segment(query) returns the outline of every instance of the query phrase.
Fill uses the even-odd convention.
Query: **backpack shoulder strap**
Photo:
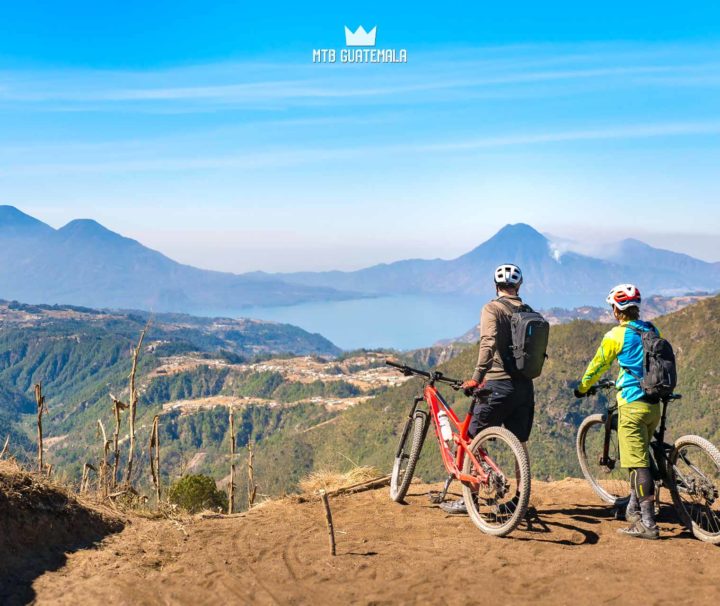
[[[518,312],[533,312],[532,308],[528,305],[521,302],[521,304],[517,307],[513,305],[504,297],[500,297],[494,300],[500,303],[509,311],[511,315]]]
[[[654,333],[658,336],[659,332],[655,326],[651,322],[647,322],[649,328],[643,329],[639,328],[629,323],[625,327],[629,328],[642,337],[643,334],[650,332]]]
[[[643,332],[646,332],[635,326],[630,323],[629,322],[626,326],[626,328],[628,328],[632,330],[634,332],[640,335],[642,335]]]
[[[516,309],[508,300],[503,297],[499,297],[494,300],[502,304],[511,314],[515,313]]]
[[[637,334],[642,338],[643,333],[648,332],[639,328],[629,323],[625,326],[630,329]],[[631,375],[633,377],[640,382],[642,381],[642,377],[630,369],[621,365],[624,371]]]

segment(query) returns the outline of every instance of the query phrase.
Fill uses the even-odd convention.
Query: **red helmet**
[[[639,308],[641,303],[641,295],[639,289],[632,284],[620,284],[611,290],[606,300],[610,305],[622,310],[635,306]]]

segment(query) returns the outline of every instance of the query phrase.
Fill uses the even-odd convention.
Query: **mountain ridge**
[[[711,290],[720,289],[720,265],[705,262],[683,254],[654,248],[642,242],[643,264],[638,263],[637,245],[627,243],[625,253],[606,259],[581,254],[573,251],[561,252],[553,246],[551,240],[524,222],[504,226],[493,236],[470,251],[453,259],[403,260],[348,272],[305,272],[270,274],[286,281],[299,284],[369,292],[375,294],[464,294],[488,297],[493,295],[492,272],[497,265],[504,262],[514,263],[522,267],[525,277],[524,292],[537,306],[570,308],[603,300],[612,285],[623,282],[636,282],[646,294],[678,294],[699,289],[697,274],[703,268],[706,282],[699,287]],[[696,275],[688,275],[684,266],[691,263]]]
[[[255,305],[290,305],[310,301],[340,300],[357,297],[358,293],[343,293],[331,288],[318,288],[286,283],[271,277],[249,276],[201,269],[179,263],[139,242],[108,229],[93,219],[75,219],[57,230],[11,206],[0,206],[0,297],[39,303],[72,304],[103,308],[139,308],[164,312],[213,313]]]
[[[92,219],[75,219],[57,230],[11,206],[0,206],[0,297],[40,303],[74,304],[98,308],[125,308],[210,315],[237,313],[245,307],[288,306],[309,302],[323,302],[398,295],[463,295],[485,298],[493,295],[492,272],[499,263],[508,262],[519,264],[525,273],[524,294],[533,306],[571,308],[601,302],[612,284],[635,281],[645,294],[681,294],[699,289],[714,291],[720,289],[720,263],[708,263],[683,254],[655,248],[634,239],[626,239],[605,259],[570,251],[562,252],[550,239],[525,223],[507,224],[487,240],[467,252],[452,259],[405,259],[352,271],[269,273],[260,271],[238,274],[200,269],[176,262],[162,253],[111,230]]]

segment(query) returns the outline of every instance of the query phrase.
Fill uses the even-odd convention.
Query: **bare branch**
[[[128,487],[131,483],[132,473],[133,469],[135,445],[135,438],[136,430],[135,425],[138,396],[136,386],[136,375],[139,357],[144,339],[147,331],[150,325],[150,320],[148,320],[140,335],[137,345],[133,351],[131,372],[129,376],[129,389],[130,393],[129,412],[130,434],[130,441],[125,483]]]
[[[327,494],[324,490],[320,490],[320,495],[324,506],[325,516],[329,539],[329,546],[330,556],[336,556],[336,548],[334,528],[331,511]]]
[[[152,482],[155,489],[156,501],[158,508],[160,504],[160,460],[159,429],[159,415],[154,416],[150,435],[149,454],[149,458]]]
[[[254,478],[254,465],[253,467],[254,456],[252,444],[252,439],[248,443],[248,460],[247,464],[248,470],[248,509],[252,508],[256,497],[257,489]]]
[[[112,480],[111,484],[113,489],[115,489],[118,481],[119,461],[119,437],[121,421],[121,417],[120,414],[122,410],[126,410],[128,406],[117,398],[111,393],[109,395],[113,403],[113,411],[115,420],[115,424],[113,436],[113,458]]]
[[[37,408],[37,425],[38,447],[38,470],[41,474],[45,469],[44,462],[43,439],[42,416],[44,412],[46,412],[45,398],[42,394],[42,388],[41,383],[37,383],[34,389]]]
[[[111,442],[107,439],[107,435],[102,421],[98,418],[98,423],[102,438],[102,457],[99,478],[99,488],[105,498],[108,492],[108,455]]]
[[[229,489],[228,510],[228,514],[232,514],[234,507],[235,470],[235,452],[236,440],[234,426],[234,413],[231,405],[229,408],[229,423],[230,445],[230,478]]]

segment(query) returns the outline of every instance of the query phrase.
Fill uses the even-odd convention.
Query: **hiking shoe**
[[[444,502],[439,505],[442,510],[447,513],[451,515],[467,515],[468,511],[463,498],[450,502]]]
[[[657,526],[651,528],[645,525],[642,520],[638,520],[630,525],[628,528],[620,529],[618,531],[619,533],[629,537],[646,539],[651,540],[655,540],[659,538],[659,530]]]
[[[633,525],[641,520],[641,512],[638,510],[634,510],[626,509],[625,511],[624,518],[629,524]]]

